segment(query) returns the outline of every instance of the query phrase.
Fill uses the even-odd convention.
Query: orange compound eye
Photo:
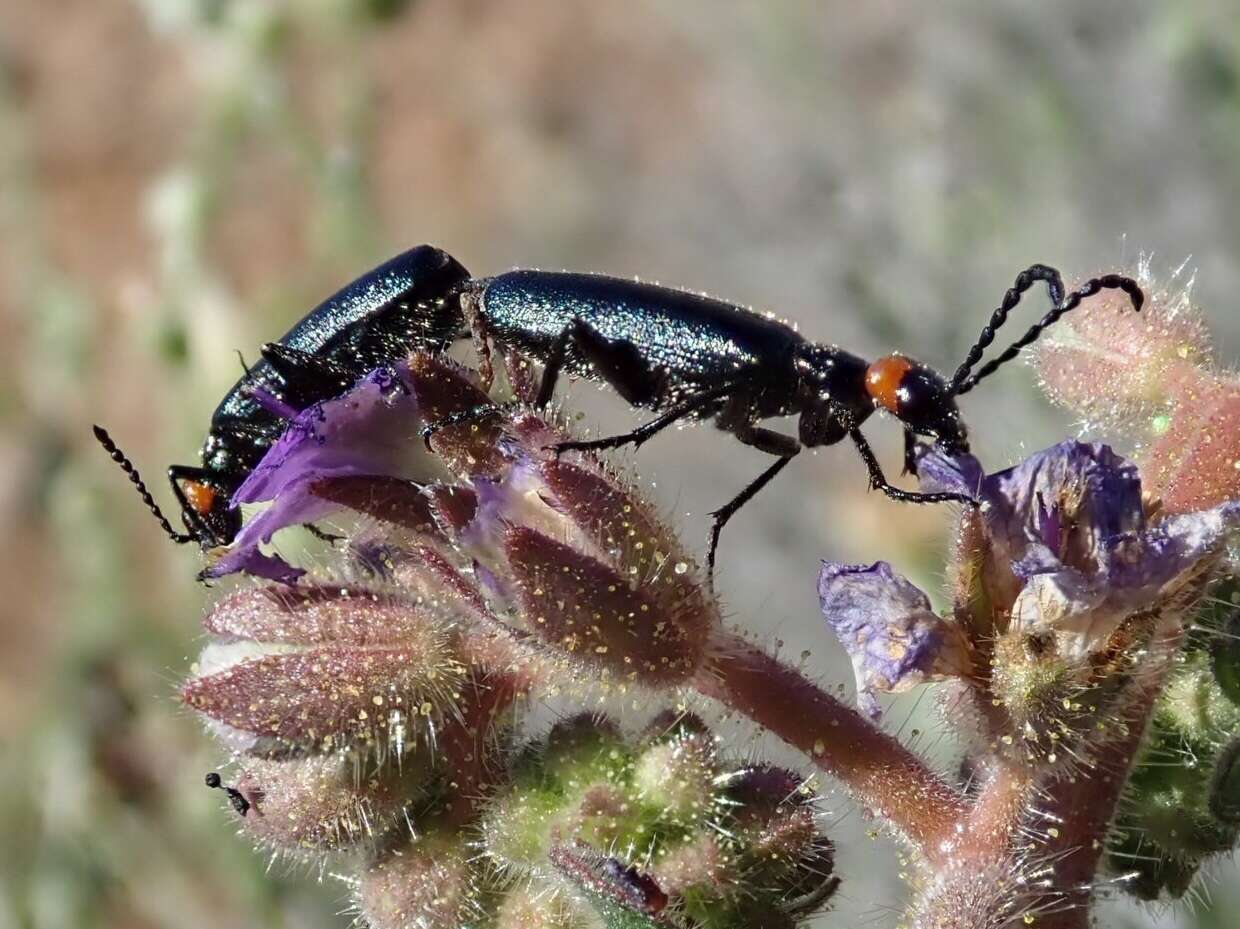
[[[217,493],[215,489],[203,483],[195,481],[186,481],[182,486],[183,493],[192,508],[201,516],[206,516],[211,512],[217,497]]]
[[[866,390],[874,401],[893,414],[899,415],[900,410],[901,388],[905,377],[914,366],[912,360],[900,355],[890,355],[876,361],[867,368],[865,379]]]

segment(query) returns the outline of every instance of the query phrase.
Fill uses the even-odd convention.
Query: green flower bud
[[[663,925],[664,913],[678,913],[700,927],[790,926],[822,905],[834,890],[832,843],[818,833],[811,793],[796,774],[769,765],[735,766],[718,757],[714,735],[696,718],[661,718],[641,743],[626,742],[610,722],[581,715],[556,727],[544,741],[527,747],[507,788],[493,797],[482,823],[483,849],[500,872],[515,880],[543,879],[551,866],[562,875],[564,886],[588,897],[609,926]]]

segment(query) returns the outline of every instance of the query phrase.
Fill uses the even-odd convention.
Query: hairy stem
[[[923,760],[850,708],[777,659],[739,636],[725,633],[716,644],[718,656],[693,682],[698,691],[740,712],[812,758],[815,766],[844,783],[862,804],[900,831],[929,858],[953,835],[967,808],[962,796],[927,767]]]
[[[1134,682],[1117,716],[1116,735],[1094,744],[1089,752],[1094,761],[1059,779],[1035,778],[1030,771],[994,758],[992,769],[957,832],[959,838],[942,846],[925,893],[915,902],[913,924],[920,929],[998,929],[1032,917],[1038,929],[1088,929],[1098,868],[1110,826],[1140,747],[1153,709],[1183,635],[1178,626],[1162,634],[1139,681]]]
[[[1154,708],[1180,639],[1178,632],[1166,647],[1162,667],[1136,691],[1123,716],[1124,730],[1120,737],[1097,748],[1097,761],[1091,769],[1073,779],[1062,779],[1048,785],[1042,807],[1049,821],[1056,824],[1040,850],[1054,862],[1054,882],[1056,890],[1063,895],[1063,908],[1042,922],[1043,929],[1077,929],[1088,925],[1087,919],[1097,869],[1105,848],[1107,834],[1145,735]]]

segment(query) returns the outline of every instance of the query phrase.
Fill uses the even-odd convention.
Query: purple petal
[[[215,578],[239,572],[290,583],[305,572],[291,567],[277,557],[261,553],[258,546],[270,542],[277,531],[288,526],[309,523],[341,508],[341,503],[314,493],[324,479],[356,477],[403,477],[411,458],[410,449],[417,447],[417,405],[408,388],[407,365],[402,363],[393,370],[380,369],[370,373],[343,396],[318,403],[295,415],[287,429],[233,495],[232,505],[273,501],[269,507],[245,524],[228,551],[203,574]]]
[[[1200,562],[1218,552],[1229,536],[1240,528],[1240,501],[1230,501],[1212,509],[1173,516],[1142,533],[1129,533],[1107,540],[1105,563],[1108,582],[1114,588],[1152,594],[1195,569]]]
[[[290,584],[306,572],[290,566],[277,556],[262,554],[259,549],[260,544],[270,543],[275,533],[285,527],[310,523],[340,508],[340,504],[316,496],[312,491],[314,479],[307,479],[286,487],[270,506],[249,520],[242,528],[225,554],[203,573],[206,577],[217,578],[240,572]]]
[[[982,497],[1011,520],[1009,532],[1019,531],[1028,538],[1045,542],[1049,534],[1063,545],[1063,522],[1065,518],[1087,533],[1094,545],[1100,540],[1125,532],[1142,529],[1144,521],[1140,479],[1136,466],[1113,452],[1109,446],[1068,440],[1031,456],[1015,466],[986,477],[982,489]]]
[[[984,483],[984,470],[979,460],[969,454],[949,455],[936,446],[923,445],[918,445],[916,469],[923,492],[952,492],[977,497]]]
[[[293,567],[278,556],[264,554],[259,550],[257,542],[251,544],[244,542],[239,544],[235,542],[233,547],[221,558],[202,572],[202,577],[216,579],[235,573],[244,573],[253,577],[271,580],[287,584],[294,584],[306,572],[302,569]]]
[[[398,476],[407,467],[410,447],[418,437],[417,404],[409,390],[407,365],[401,364],[395,370],[379,369],[369,374],[343,396],[316,404],[297,414],[285,432],[233,495],[233,506],[275,499],[291,484],[328,477],[374,475]]]
[[[885,561],[868,566],[823,562],[819,583],[820,604],[825,617],[853,661],[862,706],[876,716],[875,692],[896,692],[930,679],[956,674],[967,667],[968,659],[960,630],[933,613],[927,596],[909,581],[895,574]]]

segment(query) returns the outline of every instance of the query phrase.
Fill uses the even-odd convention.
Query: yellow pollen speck
[[[825,751],[825,742],[821,739],[817,739],[813,745],[813,754],[816,756],[821,756]]]

